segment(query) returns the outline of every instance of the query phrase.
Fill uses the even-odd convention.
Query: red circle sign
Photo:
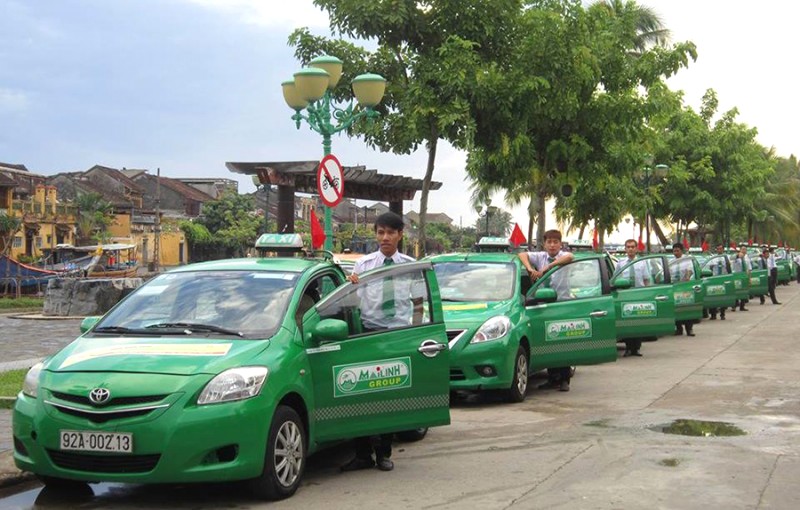
[[[319,166],[317,174],[317,181],[318,193],[322,202],[329,207],[334,207],[343,199],[344,183],[344,179],[342,166],[336,157],[332,154],[324,157]]]

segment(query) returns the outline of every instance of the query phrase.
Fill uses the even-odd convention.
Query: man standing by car
[[[539,279],[551,268],[567,264],[574,259],[574,255],[569,252],[562,250],[562,236],[559,230],[548,230],[544,235],[544,251],[524,252],[517,254],[533,281]],[[558,367],[556,368],[548,368],[548,382],[538,386],[542,389],[557,388],[561,391],[570,391],[571,367]],[[556,288],[557,294],[561,295]]]
[[[750,261],[747,255],[747,248],[744,246],[740,246],[732,265],[733,272],[746,272],[749,283],[752,268]],[[749,299],[742,299],[737,301],[731,311],[736,311],[736,307],[738,306],[740,311],[749,311],[745,306]]]
[[[781,303],[777,301],[775,293],[777,282],[778,271],[774,252],[774,248],[770,247],[766,253],[767,254],[766,258],[767,266],[769,272],[768,287],[769,294],[772,304],[780,305]]]
[[[679,242],[675,242],[672,248],[673,254],[676,260],[681,261],[672,264],[671,278],[672,282],[687,281],[692,278],[693,272],[687,264],[691,264],[691,259],[684,262],[679,260],[683,258],[684,245]],[[683,335],[684,327],[688,336],[695,336],[693,329],[694,320],[681,320],[676,322],[676,330],[675,335]]]
[[[716,246],[716,255],[721,256],[711,267],[712,273],[715,276],[730,274],[731,270],[730,262],[724,252],[724,246],[720,244]],[[717,308],[709,308],[709,311],[711,320],[716,320],[718,312],[722,321],[726,319],[725,310],[726,312],[726,307]]]
[[[631,265],[622,276],[630,278],[634,287],[645,287],[651,285],[651,276],[648,272],[646,262],[642,262],[644,263]],[[619,259],[616,265],[615,271],[618,275],[622,268],[634,262],[638,255],[638,242],[633,239],[627,239],[624,246],[626,257]],[[635,356],[642,356],[640,352],[642,342],[642,338],[629,338],[624,340],[627,347],[622,357]]]
[[[358,284],[360,274],[371,269],[414,261],[415,259],[398,251],[398,245],[403,235],[403,219],[392,211],[379,215],[374,224],[374,229],[379,250],[364,256],[356,262],[351,275],[346,278],[354,284]],[[408,315],[410,320],[411,309],[404,310],[402,301],[385,295],[386,289],[377,289],[379,293],[369,292],[374,289],[363,288],[359,294],[361,301],[361,318],[365,332],[383,330],[393,326],[401,315]],[[355,440],[356,456],[341,467],[341,471],[351,471],[370,468],[374,466],[383,471],[391,471],[395,465],[390,461],[393,433],[376,436],[359,437]],[[375,456],[373,461],[373,451]]]

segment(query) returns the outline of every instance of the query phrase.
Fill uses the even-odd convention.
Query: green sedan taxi
[[[702,319],[705,296],[705,287],[702,280],[702,274],[699,262],[694,257],[684,256],[677,258],[667,256],[669,263],[670,280],[673,286],[673,291],[676,321],[693,321]]]
[[[628,288],[619,288],[616,284],[612,294],[615,304],[617,340],[636,339],[651,339],[673,334],[675,329],[675,297],[668,269],[669,261],[665,254],[655,254],[637,257],[633,261],[626,263],[614,272],[614,284],[618,278],[626,278],[632,285]],[[613,268],[611,260],[607,259],[609,270]]]
[[[701,273],[705,290],[704,307],[708,309],[734,307],[737,299],[743,299],[750,294],[747,288],[748,280],[744,272],[733,273],[731,262],[726,254],[708,256],[701,264]]]
[[[502,390],[511,402],[520,402],[526,398],[529,374],[547,368],[602,363],[616,360],[614,308],[610,293],[609,274],[601,265],[602,257],[595,255],[554,269],[533,283],[515,253],[462,253],[436,256],[431,258],[439,283],[450,349],[450,386],[452,390]]]
[[[308,455],[335,440],[449,424],[449,393],[447,340],[435,274],[430,262],[400,264],[365,273],[357,285],[346,283],[342,270],[329,260],[297,258],[247,258],[191,264],[153,278],[100,318],[86,319],[81,337],[28,372],[13,411],[14,462],[20,469],[34,473],[47,485],[64,485],[80,481],[153,483],[216,482],[247,479],[257,497],[281,499],[294,494],[302,478]],[[360,319],[363,293],[382,294],[387,284],[397,289],[393,303],[396,313],[388,330],[364,331]]]

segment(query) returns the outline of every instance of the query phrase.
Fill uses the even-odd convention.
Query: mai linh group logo
[[[566,321],[555,321],[547,322],[545,326],[548,341],[566,340],[580,338],[591,338],[592,334],[592,325],[590,320],[584,319],[577,319]]]
[[[409,357],[376,361],[362,364],[342,365],[333,367],[335,384],[334,391],[334,397],[340,397],[371,392],[393,390],[411,386],[411,362]]]

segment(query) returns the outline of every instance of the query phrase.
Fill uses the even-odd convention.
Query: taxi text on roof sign
[[[492,237],[486,236],[481,238],[478,242],[478,246],[509,246],[510,242],[508,238],[502,237]]]
[[[278,248],[286,249],[287,248],[303,248],[303,241],[301,235],[296,233],[286,234],[265,233],[261,235],[255,243],[255,247],[263,249]]]

